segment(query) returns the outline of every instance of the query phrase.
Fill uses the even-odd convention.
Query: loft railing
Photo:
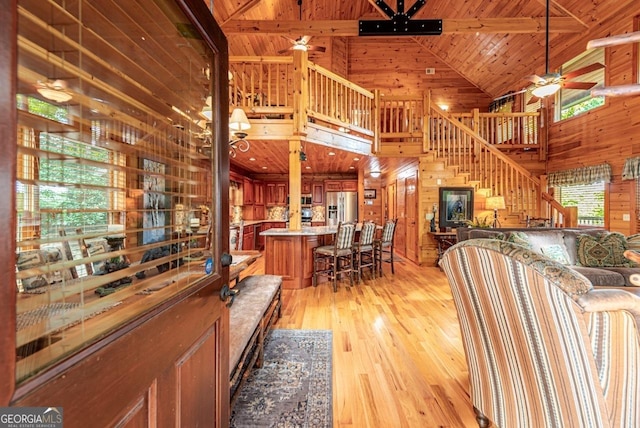
[[[458,120],[475,131],[490,144],[501,146],[506,148],[523,149],[528,149],[537,148],[539,144],[539,124],[540,112],[494,113],[480,113],[477,109],[470,113],[451,113],[452,119]]]
[[[375,135],[372,115],[374,98],[373,93],[357,85],[322,67],[307,61],[307,56],[296,50],[293,57],[230,57],[229,65],[230,73],[230,106],[243,108],[247,113],[270,119],[294,119],[294,132],[303,133],[310,123],[317,123],[327,127],[345,132],[352,132],[371,138]]]

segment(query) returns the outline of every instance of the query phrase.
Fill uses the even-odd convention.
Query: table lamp
[[[498,219],[498,209],[506,209],[505,200],[503,196],[497,195],[499,196],[493,196],[486,198],[485,207],[487,209],[494,209],[494,217],[493,228],[496,228],[500,226]]]

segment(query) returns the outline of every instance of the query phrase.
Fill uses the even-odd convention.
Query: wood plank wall
[[[606,162],[612,166],[613,179],[609,186],[608,208],[605,206],[607,229],[627,234],[637,233],[635,197],[636,180],[622,181],[621,176],[625,159],[640,156],[640,95],[623,97],[608,97],[604,106],[572,119],[551,124],[550,131],[548,169],[549,172],[600,164]],[[627,44],[606,48],[605,54],[607,86],[638,83],[637,67],[632,64],[638,61],[637,45]],[[565,47],[560,56],[570,58],[580,53],[589,39],[630,32],[639,29],[634,27],[633,17],[640,12],[636,6],[635,10],[619,14],[615,20],[603,26],[603,34],[592,34],[589,38]],[[631,221],[623,220],[623,214],[629,214]]]
[[[477,107],[486,112],[492,99],[470,83],[454,70],[410,38],[373,38],[353,38],[349,40],[348,50],[349,62],[348,79],[370,90],[379,89],[386,95],[416,95],[432,89],[432,99],[438,104],[447,104],[452,112],[467,112]],[[389,49],[380,49],[381,42],[393,49],[394,55],[389,55]],[[426,67],[435,68],[435,75],[426,75]]]

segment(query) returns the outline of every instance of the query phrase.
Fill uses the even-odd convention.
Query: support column
[[[298,139],[293,139],[289,141],[289,230],[301,230],[301,166],[300,153],[301,141]]]

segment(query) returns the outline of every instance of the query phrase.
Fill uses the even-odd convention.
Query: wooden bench
[[[272,326],[281,315],[281,300],[282,278],[274,275],[255,275],[244,278],[233,289],[238,292],[230,308],[229,353],[230,393],[231,407],[234,404],[241,387],[248,376],[252,367],[261,367],[263,363],[264,339]]]

